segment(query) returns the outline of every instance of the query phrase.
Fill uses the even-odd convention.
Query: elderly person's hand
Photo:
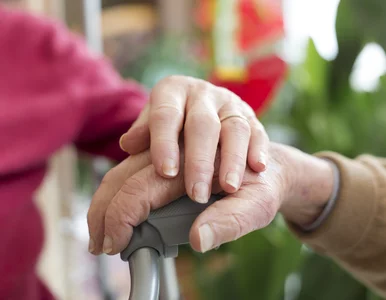
[[[133,155],[150,149],[152,162],[158,174],[164,178],[175,178],[180,170],[180,156],[179,141],[183,130],[185,150],[185,183],[187,195],[192,199],[201,203],[207,202],[211,191],[213,172],[213,165],[218,144],[221,144],[221,165],[219,173],[220,185],[224,191],[231,193],[239,189],[247,161],[250,168],[257,172],[264,171],[268,154],[268,138],[263,127],[257,119],[252,109],[236,95],[225,89],[217,87],[205,81],[189,77],[179,76],[172,76],[162,80],[154,87],[151,93],[149,102],[128,132],[122,136],[120,144],[122,149]]]
[[[269,143],[269,161],[265,172],[258,174],[247,168],[239,191],[229,195],[211,205],[196,219],[191,229],[190,236],[191,246],[198,251],[205,252],[224,243],[234,240],[250,232],[267,226],[280,210],[289,221],[299,225],[307,225],[315,219],[323,208],[331,193],[333,182],[333,172],[331,166],[325,161],[303,153],[295,149],[277,144]],[[156,167],[152,164],[149,151],[142,153],[129,158],[116,167],[109,171],[93,198],[88,217],[90,236],[90,252],[97,254],[104,252],[108,254],[117,254],[127,246],[133,232],[133,227],[137,226],[147,218],[151,210],[159,208],[185,194],[184,177],[181,173],[172,179],[167,179],[158,175]],[[213,183],[213,192],[217,193],[221,191],[216,171]],[[215,162],[215,171],[220,167],[219,154]]]

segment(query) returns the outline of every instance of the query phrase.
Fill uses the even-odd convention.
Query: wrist
[[[332,195],[334,186],[334,170],[330,162],[302,152],[294,148],[276,144],[271,144],[275,149],[272,153],[279,153],[280,164],[283,165],[283,174],[286,178],[286,183],[285,190],[280,211],[289,222],[301,227],[306,227],[314,222],[319,217]]]

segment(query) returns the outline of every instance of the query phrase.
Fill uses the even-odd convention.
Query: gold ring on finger
[[[248,118],[242,115],[234,114],[230,114],[232,115],[227,115],[223,117],[220,118],[220,122],[222,122],[228,119],[233,118],[240,118],[248,122],[249,124],[249,122]]]

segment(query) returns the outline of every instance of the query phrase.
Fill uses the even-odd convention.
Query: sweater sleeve
[[[106,59],[89,50],[82,39],[72,34],[62,25],[45,18],[31,15],[23,12],[8,10],[0,7],[0,174],[28,168],[44,163],[50,155],[65,144],[74,144],[81,150],[119,160],[128,156],[119,147],[119,138],[131,125],[139,114],[147,99],[147,93],[135,82],[123,80]]]
[[[290,225],[292,231],[306,244],[319,253],[330,257],[348,271],[355,277],[386,298],[386,191],[386,159],[378,158],[368,155],[364,155],[352,160],[335,153],[325,152],[316,155],[333,160],[340,170],[340,190],[334,209],[324,224],[312,233],[305,233]]]

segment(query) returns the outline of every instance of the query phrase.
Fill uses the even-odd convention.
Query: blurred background
[[[386,60],[384,50],[386,46],[386,2],[381,0],[131,0],[1,0],[8,5],[51,17],[67,24],[70,30],[84,36],[91,50],[107,55],[122,76],[136,79],[150,89],[159,79],[172,74],[183,74],[203,78],[228,88],[237,93],[254,108],[268,130],[272,140],[293,145],[310,153],[326,149],[340,152],[350,157],[366,152],[386,157],[386,140],[381,129],[386,128]],[[176,263],[182,293],[187,300],[209,299],[316,300],[372,300],[378,298],[328,259],[318,256],[295,240],[287,230],[284,222],[279,215],[274,223],[264,230],[252,233],[205,255],[195,253],[188,247],[182,248]],[[37,200],[45,219],[47,239],[38,270],[59,299],[128,299],[128,266],[117,258],[93,257],[87,253],[88,237],[86,215],[91,196],[99,181],[111,164],[105,160],[82,157],[69,147],[60,151],[51,161],[51,169]]]

